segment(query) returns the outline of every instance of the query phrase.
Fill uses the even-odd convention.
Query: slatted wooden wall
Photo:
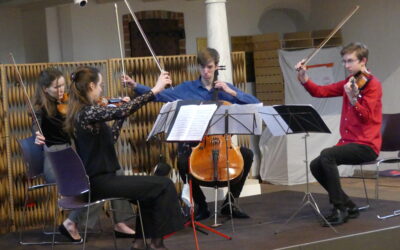
[[[45,221],[49,222],[53,219],[54,204],[54,196],[48,205],[45,201],[46,193],[42,190],[34,193],[31,205],[28,209],[26,221],[26,228],[21,228],[21,222],[22,208],[26,191],[25,167],[18,147],[17,140],[31,135],[30,127],[31,123],[25,99],[13,65],[0,65],[1,82],[0,97],[0,150],[0,233],[10,232],[30,228],[37,228]],[[160,143],[156,141],[146,142],[146,137],[150,130],[162,105],[161,103],[149,103],[133,115],[129,117],[122,130],[120,139],[116,146],[117,151],[120,162],[127,174],[147,174],[157,162],[160,151],[166,158],[168,163],[175,166],[176,160],[176,144]],[[48,67],[56,67],[62,71],[67,81],[67,90],[70,83],[70,75],[78,66],[89,65],[98,68],[103,75],[105,86],[104,95],[113,97],[129,95],[133,94],[130,88],[123,88],[119,78],[122,72],[120,59],[109,59],[111,60],[62,63],[20,64],[18,68],[27,87],[29,96],[32,97],[36,86],[39,72]],[[173,82],[177,84],[185,80],[192,80],[198,77],[199,73],[196,64],[196,57],[191,55],[159,57],[161,64],[166,71],[170,72]],[[157,79],[159,71],[151,57],[125,59],[126,72],[133,77],[136,81],[148,86],[153,86]],[[245,70],[245,56],[243,52],[236,52],[232,54],[234,81],[239,88],[244,88],[246,80]],[[241,136],[238,141],[242,145],[248,145],[248,138]]]

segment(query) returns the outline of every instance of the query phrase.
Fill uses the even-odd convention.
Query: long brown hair
[[[75,128],[75,122],[79,111],[85,106],[92,104],[88,97],[87,93],[89,92],[90,82],[97,84],[99,80],[99,70],[93,67],[87,66],[78,68],[74,73],[71,74],[71,82],[69,100],[68,105],[68,109],[66,117],[64,130],[71,136],[74,136]]]
[[[55,68],[47,68],[40,72],[38,82],[38,86],[36,89],[33,101],[34,110],[38,111],[42,109],[50,116],[54,116],[56,113],[56,107],[57,103],[55,98],[49,95],[45,90],[45,89],[50,87],[53,81],[57,80],[63,76],[62,72]]]

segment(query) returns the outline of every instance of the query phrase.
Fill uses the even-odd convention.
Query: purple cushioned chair
[[[116,197],[93,201],[91,200],[90,183],[83,164],[77,153],[70,147],[62,150],[51,152],[46,152],[52,164],[59,195],[58,204],[59,208],[66,210],[70,210],[88,207],[87,211],[86,220],[88,219],[89,210],[91,206],[109,201],[118,200],[122,200],[125,198]],[[87,223],[85,223],[85,227],[83,241],[83,249],[85,249],[87,232]],[[117,249],[116,237],[114,232],[113,236],[115,249]],[[54,222],[54,232],[56,226],[57,216],[56,214]],[[113,227],[114,225],[113,216],[110,216]],[[140,215],[140,207],[139,209],[139,217]],[[141,217],[140,220],[142,222]]]
[[[22,217],[21,228],[25,227],[25,223],[26,215],[27,205],[29,198],[30,191],[39,190],[37,189],[46,188],[47,190],[47,202],[49,202],[51,191],[51,187],[56,185],[53,183],[49,183],[35,184],[35,180],[43,176],[43,168],[44,160],[43,147],[35,144],[35,135],[24,139],[17,140],[20,147],[26,169],[27,187],[25,194],[25,199],[23,207],[23,212]],[[22,228],[19,232],[19,243],[22,245],[47,245],[52,244],[52,241],[37,241],[39,242],[25,241],[23,239],[23,233]],[[43,233],[48,235],[49,234],[53,234],[53,232],[46,232],[44,222],[43,224]],[[57,244],[66,243],[70,243],[68,242],[56,242]]]

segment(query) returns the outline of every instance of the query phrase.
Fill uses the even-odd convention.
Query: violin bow
[[[357,12],[360,6],[358,5],[356,5],[354,9],[346,16],[341,20],[341,21],[331,32],[320,44],[312,53],[308,56],[303,64],[303,66],[306,66],[313,57],[321,50],[323,46],[325,46],[328,41],[332,38],[343,25]]]
[[[132,10],[127,0],[124,0],[125,3],[129,11],[133,18],[133,19],[137,26],[148,48],[157,66],[161,73],[165,72],[164,71],[161,66],[158,59],[157,58],[146,36],[136,16]]]
[[[116,19],[117,29],[118,35],[119,45],[121,60],[122,73],[124,76],[126,75],[124,59],[124,55],[122,47],[122,42],[120,30],[120,27],[118,19],[119,15],[118,14],[118,8],[116,3],[114,3],[115,11],[115,15]],[[126,86],[125,81],[123,85],[125,88]]]
[[[17,73],[18,79],[21,84],[23,87],[23,91],[27,101],[29,107],[35,122],[38,128],[39,132],[43,135],[43,133],[37,117],[34,111],[34,109],[29,97],[29,95],[28,95],[25,83],[24,83],[21,75],[16,64],[13,54],[11,52],[9,53],[10,59],[11,61],[14,66],[15,70]]]

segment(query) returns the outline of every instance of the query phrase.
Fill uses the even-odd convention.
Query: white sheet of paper
[[[290,130],[287,124],[281,117],[273,107],[274,106],[263,106],[258,109],[259,113],[259,114],[267,126],[268,130],[269,129],[273,136],[281,136],[286,134],[286,131],[291,132],[292,132],[291,128]]]
[[[226,132],[229,134],[248,134],[261,135],[262,129],[262,122],[261,118],[258,113],[258,108],[263,106],[261,102],[256,104],[240,104],[224,105],[220,106],[214,114],[211,120],[210,127],[208,131],[208,135],[219,134],[225,134]],[[225,131],[225,113],[228,109],[228,131]]]
[[[204,105],[186,105],[181,107],[177,116],[175,120],[174,125],[169,134],[166,141],[199,141],[202,139],[207,128],[210,120],[217,108],[217,105],[213,104],[208,104]]]

